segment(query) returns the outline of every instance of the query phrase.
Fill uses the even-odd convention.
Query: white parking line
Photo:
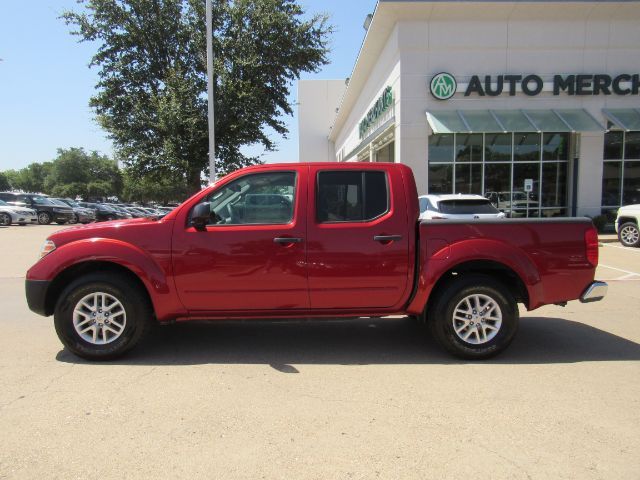
[[[602,243],[601,246],[609,248],[615,248],[624,250],[631,253],[636,253],[636,254],[640,253],[640,249],[635,248],[631,247],[626,247],[619,245],[615,245],[604,243]]]
[[[635,272],[622,269],[602,264],[597,265],[601,267],[621,272],[628,274],[627,276],[640,276],[640,273]]]

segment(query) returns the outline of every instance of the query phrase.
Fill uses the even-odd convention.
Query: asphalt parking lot
[[[90,365],[62,349],[49,318],[38,317],[27,309],[23,291],[24,272],[37,256],[40,243],[59,225],[0,228],[0,452],[0,478],[136,478],[429,479],[639,479],[640,472],[640,249],[625,249],[615,242],[601,246],[598,278],[610,282],[606,300],[588,306],[573,301],[565,308],[549,306],[522,315],[520,334],[506,353],[491,361],[471,363],[456,360],[443,353],[412,321],[402,318],[380,320],[198,323],[159,328],[131,354],[120,361]]]

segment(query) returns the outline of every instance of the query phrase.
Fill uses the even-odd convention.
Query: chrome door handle
[[[375,235],[373,238],[374,241],[383,242],[387,242],[398,241],[402,239],[402,235]]]
[[[274,243],[284,244],[295,243],[300,243],[304,240],[302,238],[286,237],[276,237],[273,239]]]

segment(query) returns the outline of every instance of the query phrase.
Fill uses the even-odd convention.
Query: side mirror
[[[199,231],[204,231],[208,222],[210,218],[210,205],[207,201],[202,203],[198,204],[194,207],[191,218],[191,224]]]

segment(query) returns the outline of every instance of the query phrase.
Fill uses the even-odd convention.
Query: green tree
[[[5,191],[11,189],[11,185],[7,176],[4,172],[0,172],[0,190]]]
[[[122,176],[118,167],[117,162],[95,151],[88,153],[82,148],[70,148],[68,149],[58,149],[58,154],[52,165],[49,173],[44,183],[45,191],[55,196],[72,197],[79,195],[84,197],[91,196],[101,197],[119,194],[122,188]]]
[[[83,41],[97,42],[99,47],[90,64],[100,68],[96,94],[90,101],[100,123],[113,141],[119,155],[134,177],[139,178],[150,172],[165,178],[183,178],[192,192],[201,188],[201,175],[208,170],[205,7],[205,0],[78,0],[87,8],[82,12],[65,12],[63,18]],[[294,0],[218,0],[213,2],[214,34],[212,39],[214,52],[217,169],[226,172],[259,161],[241,154],[241,146],[260,144],[268,151],[275,150],[275,145],[268,135],[270,129],[283,136],[288,132],[282,116],[293,112],[287,100],[292,81],[304,71],[314,71],[327,62],[327,44],[330,31],[326,15],[315,15],[305,20],[304,11]]]
[[[156,201],[165,204],[171,201],[181,201],[187,197],[189,189],[185,181],[178,179],[178,181],[169,177],[159,177],[155,175],[148,175],[139,179],[129,171],[125,170],[123,177],[123,183],[122,198],[127,201],[134,201],[143,202]]]
[[[52,162],[46,162],[44,163],[33,163],[19,170],[7,170],[4,173],[12,189],[26,191],[24,192],[45,193],[45,181],[52,168]]]

